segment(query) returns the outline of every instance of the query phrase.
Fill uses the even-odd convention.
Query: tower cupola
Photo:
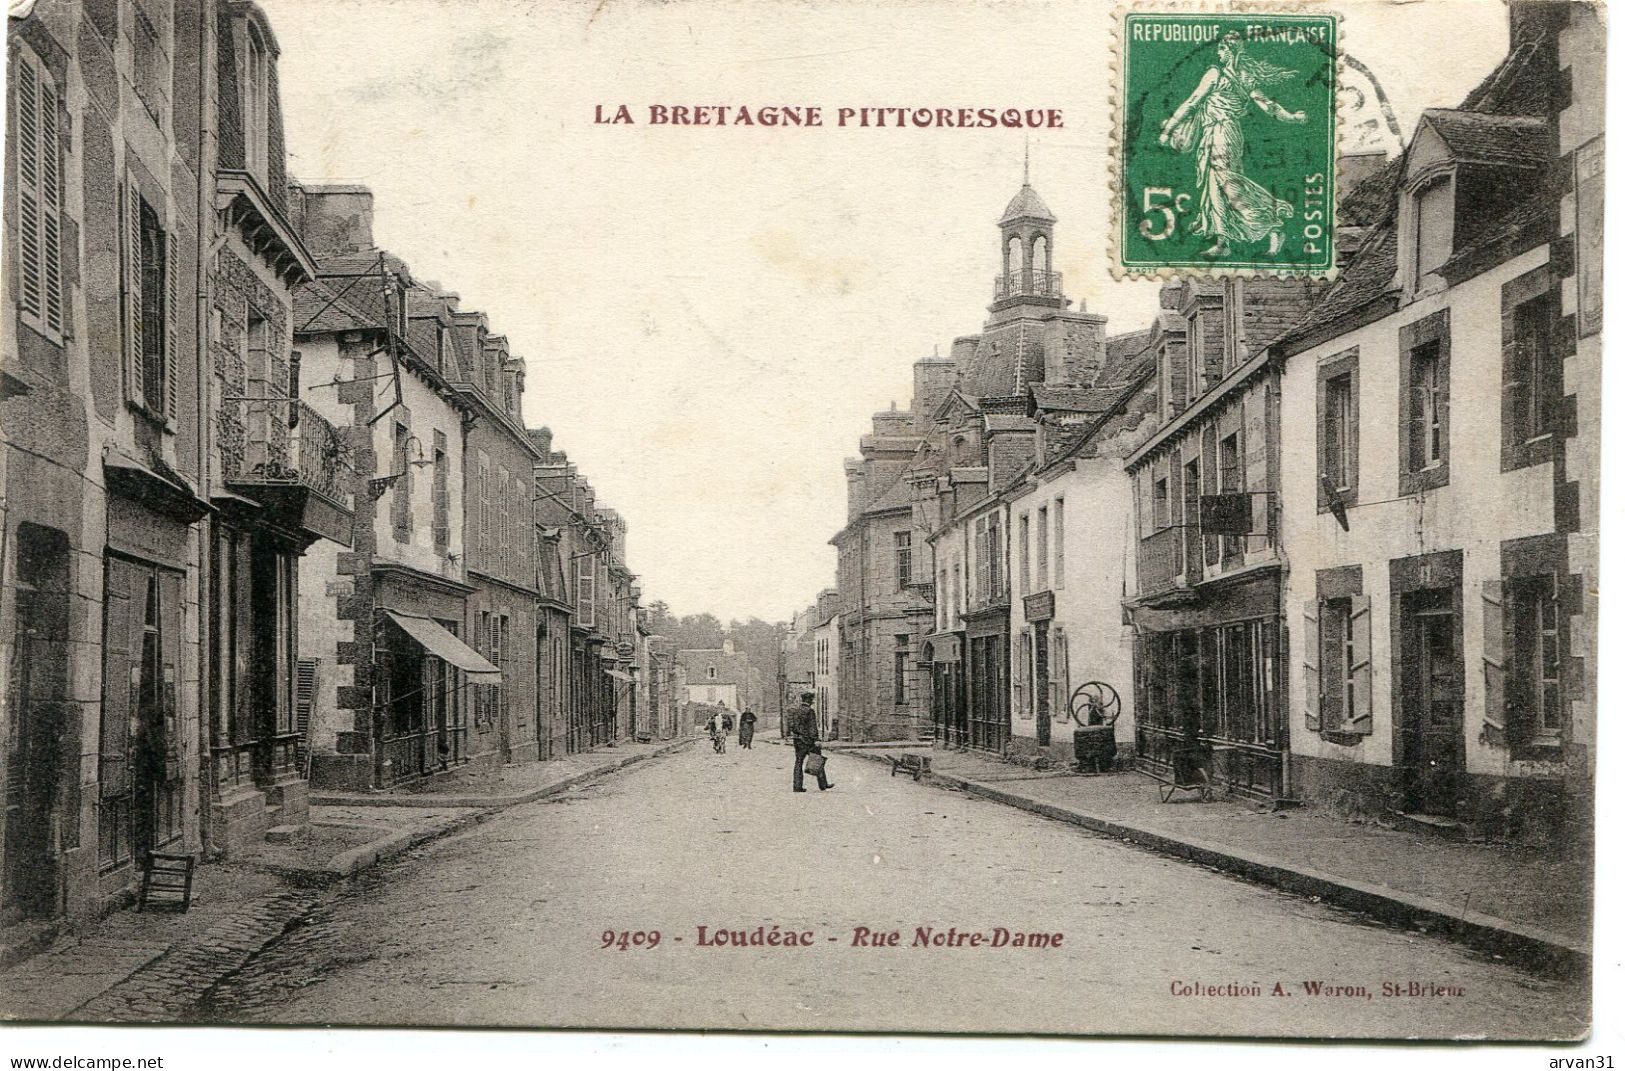
[[[1060,273],[1053,270],[1053,250],[1055,217],[1029,182],[1028,163],[1024,160],[1023,184],[999,219],[1000,239],[1000,269],[995,278],[994,295],[995,307],[1021,302],[1055,304],[1063,302]]]

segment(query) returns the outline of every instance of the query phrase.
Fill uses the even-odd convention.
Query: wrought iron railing
[[[1042,271],[1018,271],[995,276],[994,286],[995,300],[1016,296],[1034,296],[1057,297],[1062,296],[1062,273]]]
[[[222,432],[227,480],[273,484],[298,484],[318,492],[348,510],[353,509],[353,465],[350,438],[305,402],[267,402],[255,398],[228,403],[235,411],[229,415]],[[228,441],[234,437],[240,440],[234,451]]]

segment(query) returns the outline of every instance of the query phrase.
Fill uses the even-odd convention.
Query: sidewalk
[[[1505,845],[1462,843],[1362,824],[1310,808],[1273,812],[1243,800],[1223,798],[1204,804],[1191,793],[1178,793],[1168,805],[1160,802],[1157,780],[1132,771],[1101,776],[1036,771],[988,757],[909,744],[857,750],[834,744],[828,750],[881,763],[904,753],[930,756],[928,780],[1222,870],[1422,931],[1446,934],[1486,950],[1535,965],[1581,967],[1590,964],[1591,884],[1590,858],[1556,858],[1547,853]]]
[[[539,763],[457,775],[430,783],[374,794],[312,795],[311,825],[285,841],[261,844],[241,858],[197,867],[191,910],[184,914],[122,910],[59,935],[34,956],[0,973],[0,1019],[91,1022],[186,1021],[216,985],[306,918],[324,898],[324,890],[376,863],[402,854],[415,846],[472,825],[513,806],[562,792],[583,782],[679,748],[685,741],[624,745]]]

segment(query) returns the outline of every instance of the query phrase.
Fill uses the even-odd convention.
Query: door
[[[139,594],[144,587],[144,609],[141,628],[134,641],[139,673],[132,693],[136,703],[131,751],[133,829],[131,843],[134,859],[140,864],[151,850],[164,850],[181,835],[180,794],[181,773],[176,694],[180,612],[180,578],[173,574],[143,571],[134,588]]]
[[[1463,669],[1458,622],[1450,589],[1438,589],[1405,595],[1406,611],[1402,651],[1404,679],[1401,728],[1402,774],[1406,810],[1434,816],[1455,817],[1464,765],[1463,706]]]
[[[1047,622],[1034,625],[1034,693],[1036,717],[1036,732],[1038,746],[1042,748],[1050,745],[1051,733],[1051,707],[1049,657],[1049,631]]]

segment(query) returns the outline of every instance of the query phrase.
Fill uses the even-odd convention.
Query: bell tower
[[[989,311],[998,312],[1017,304],[1030,304],[1058,308],[1064,307],[1060,273],[1053,270],[1053,250],[1055,218],[1031,185],[1029,178],[1029,159],[1024,156],[1023,184],[999,220],[1000,240],[1000,269],[995,278],[994,302]]]

